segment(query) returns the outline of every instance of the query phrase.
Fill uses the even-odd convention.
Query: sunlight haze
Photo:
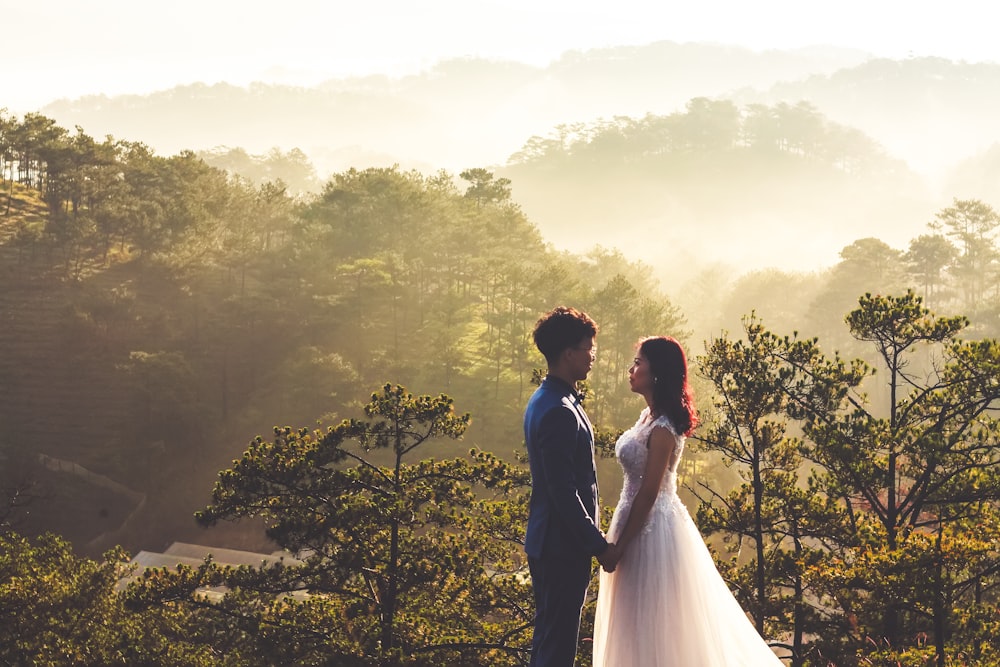
[[[437,0],[418,3],[394,0],[351,3],[298,0],[282,3],[180,0],[164,5],[111,0],[84,3],[73,0],[51,0],[42,6],[3,0],[4,50],[8,58],[26,65],[6,71],[1,106],[15,112],[31,111],[55,99],[95,94],[145,93],[193,82],[246,84],[255,81],[310,85],[332,78],[380,73],[398,75],[420,71],[445,58],[474,56],[546,65],[567,51],[662,41],[728,43],[758,50],[832,46],[857,49],[882,57],[932,56],[971,61],[1000,61],[1000,51],[985,4],[966,0],[944,4],[927,2],[799,2],[785,0],[682,3],[565,1],[533,2]]]
[[[603,528],[615,498],[656,508],[630,546],[661,542],[664,552],[632,551],[623,570],[648,574],[669,560],[694,562],[664,541],[679,530],[709,544],[691,581],[724,570],[694,606],[713,629],[705,602],[730,585],[740,594],[726,618],[755,623],[790,667],[813,665],[1000,665],[1000,131],[1000,38],[985,0],[700,1],[486,0],[172,0],[0,0],[0,601],[0,665],[175,665],[526,666],[535,609],[524,533],[533,499],[524,411],[538,385],[558,388],[543,428],[567,415],[569,386],[544,375],[579,380],[592,427],[550,438],[542,468],[572,459],[581,494],[601,479]],[[597,351],[585,344],[596,329],[565,312],[539,334],[539,316],[560,304],[589,313],[599,328]],[[616,509],[614,559],[640,524]],[[600,623],[583,621],[580,653],[601,645]],[[668,627],[692,606],[671,595],[650,608],[682,610],[655,626]],[[661,334],[681,342],[690,371],[672,345],[636,343]],[[601,659],[588,664],[648,666],[656,659]],[[701,640],[683,665],[734,664],[703,659]],[[557,545],[553,562],[588,564]],[[573,485],[562,479],[561,502],[573,506]],[[584,432],[595,439],[593,472],[584,446]],[[593,567],[592,592],[611,581]],[[651,619],[644,606],[615,607]]]
[[[881,2],[711,1],[696,3],[493,0],[410,2],[391,0],[352,3],[293,0],[278,5],[257,0],[150,4],[124,0],[53,0],[42,7],[2,0],[5,54],[18,65],[4,70],[0,108],[17,115],[38,110],[67,128],[144,143],[164,155],[238,147],[254,155],[299,149],[315,169],[318,183],[343,169],[397,166],[427,174],[483,166],[512,181],[513,198],[554,246],[579,253],[595,245],[626,249],[633,258],[656,263],[662,246],[634,243],[633,236],[653,231],[678,251],[686,271],[698,260],[725,262],[734,274],[774,266],[797,271],[820,270],[837,262],[843,246],[872,234],[901,249],[955,196],[987,197],[992,190],[986,153],[1000,138],[1000,101],[991,68],[964,65],[1000,62],[1000,43],[982,2]],[[650,168],[635,175],[616,169],[614,153],[561,164],[554,178],[515,159],[531,142],[572,142],[573,132],[598,133],[609,124],[681,113],[697,99],[728,100],[745,115],[754,106],[811,104],[817,123],[861,133],[865,146],[838,137],[829,141],[861,160],[887,160],[874,169],[878,177],[839,185],[822,173],[796,183],[779,172],[758,184],[750,171],[704,175],[709,194],[703,200]],[[586,159],[602,160],[599,181],[586,193]],[[963,175],[957,170],[968,160],[986,160]]]

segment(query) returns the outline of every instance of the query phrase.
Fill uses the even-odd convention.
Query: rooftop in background
[[[179,542],[175,542],[163,553],[141,550],[130,562],[138,566],[134,572],[119,583],[119,589],[123,589],[129,582],[138,577],[148,568],[163,568],[174,569],[182,564],[195,568],[202,565],[209,556],[217,564],[235,567],[246,566],[259,567],[280,562],[292,566],[302,564],[301,560],[295,558],[287,552],[279,551],[269,554],[222,548]],[[199,588],[200,592],[214,602],[219,600],[225,593],[225,587]]]

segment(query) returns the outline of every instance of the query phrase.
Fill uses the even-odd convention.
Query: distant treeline
[[[724,99],[693,98],[683,110],[665,115],[621,116],[593,122],[558,125],[549,135],[531,137],[497,173],[512,180],[516,199],[546,234],[574,239],[583,234],[623,248],[635,237],[645,238],[645,246],[637,255],[650,263],[659,249],[665,254],[664,264],[680,262],[696,270],[719,258],[738,266],[739,248],[744,250],[743,262],[756,269],[782,262],[782,247],[796,247],[801,255],[829,258],[823,246],[844,245],[876,228],[899,238],[900,230],[919,228],[934,199],[926,184],[902,161],[886,152],[874,139],[855,128],[832,121],[809,102],[739,105]],[[684,273],[674,268],[661,274],[674,279]]]
[[[747,149],[764,158],[769,153],[785,153],[822,162],[848,173],[871,173],[877,169],[885,169],[892,161],[877,143],[859,130],[831,122],[813,105],[805,101],[793,104],[783,102],[775,105],[752,104],[741,110],[733,101],[695,98],[688,102],[684,111],[665,115],[649,114],[641,118],[622,117],[594,122],[558,126],[550,137],[531,137],[522,149],[511,156],[509,163],[513,165],[556,161],[560,158],[574,157],[584,161],[607,163],[634,163],[648,169],[667,156],[717,156],[720,152]]]

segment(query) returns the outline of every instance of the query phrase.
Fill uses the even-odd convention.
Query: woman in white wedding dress
[[[620,558],[612,572],[601,571],[593,640],[593,667],[690,667],[779,666],[783,665],[758,633],[725,584],[695,524],[677,494],[677,469],[686,437],[698,423],[688,381],[685,353],[677,341],[666,336],[642,339],[628,377],[632,391],[644,395],[647,405],[636,424],[620,436],[614,450],[624,473],[624,485],[606,539],[616,545]]]

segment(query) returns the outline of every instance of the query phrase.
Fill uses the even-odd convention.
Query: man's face
[[[593,365],[596,355],[597,350],[595,338],[591,337],[582,340],[575,346],[566,351],[570,359],[570,368],[574,377],[577,381],[586,379]]]

